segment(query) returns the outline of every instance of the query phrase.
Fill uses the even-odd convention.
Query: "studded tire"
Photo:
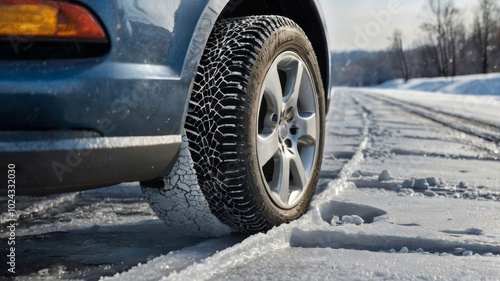
[[[312,47],[303,31],[291,19],[275,16],[254,16],[222,20],[216,24],[209,39],[198,69],[190,101],[185,127],[190,152],[197,181],[212,214],[224,224],[237,231],[251,233],[267,230],[274,226],[289,222],[298,218],[307,211],[318,180],[323,150],[325,110],[324,92],[317,61]]]

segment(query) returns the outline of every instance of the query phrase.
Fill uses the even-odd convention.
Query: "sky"
[[[336,51],[359,50],[379,50],[386,49],[390,44],[390,39],[395,29],[400,29],[403,33],[403,42],[406,47],[410,47],[425,37],[420,28],[421,24],[429,17],[428,0],[321,0],[323,7],[325,18],[329,25],[329,29],[334,50]],[[463,21],[468,22],[472,20],[472,15],[478,0],[455,0],[455,5],[465,11]]]

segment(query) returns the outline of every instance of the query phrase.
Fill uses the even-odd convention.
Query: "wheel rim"
[[[285,209],[290,209],[296,206],[303,198],[308,188],[317,158],[317,147],[320,136],[319,109],[317,95],[310,72],[303,60],[295,52],[284,52],[275,59],[267,73],[263,84],[259,106],[257,138],[257,156],[262,178],[268,194],[274,203]]]

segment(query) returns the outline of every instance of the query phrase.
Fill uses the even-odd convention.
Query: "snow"
[[[477,95],[500,95],[500,76],[499,72],[494,74],[484,74],[460,76],[453,77],[419,78],[412,79],[405,83],[404,80],[400,79],[393,80],[386,82],[379,86],[380,88],[410,90],[432,92],[436,92],[456,94]]]
[[[400,90],[338,88],[334,96],[327,123],[327,137],[320,181],[308,212],[298,220],[255,235],[233,234],[217,238],[195,238],[175,235],[175,226],[166,227],[156,219],[144,200],[138,199],[139,187],[135,184],[42,199],[25,198],[19,214],[19,237],[31,255],[22,257],[34,263],[46,259],[42,266],[19,277],[23,280],[51,277],[66,279],[81,275],[83,279],[124,280],[404,280],[498,280],[500,273],[500,166],[499,143],[488,139],[500,131],[500,112],[492,101],[500,101],[498,97],[434,93]],[[458,86],[440,81],[427,80],[424,87],[446,89]],[[481,129],[462,130],[470,122],[476,122]],[[446,119],[451,115],[465,117],[468,121],[460,119]],[[461,89],[473,81],[463,78]],[[495,74],[480,78],[495,80]],[[428,115],[441,114],[438,121]],[[458,125],[451,120],[462,120]],[[2,225],[8,221],[2,217]]]
[[[443,126],[432,125],[426,120],[419,119],[420,124],[397,124],[396,127],[408,127],[407,133],[397,137],[407,142],[406,152],[402,157],[391,152],[392,143],[376,135],[377,129],[383,134],[393,130],[380,130],[382,126],[393,126],[389,120],[375,115],[368,102],[364,102],[344,88],[334,98],[340,103],[332,109],[340,111],[328,121],[346,120],[344,130],[339,126],[334,134],[329,134],[327,142],[333,144],[327,152],[342,159],[349,154],[349,159],[337,174],[335,179],[322,186],[314,198],[309,212],[297,221],[273,229],[266,234],[255,235],[234,246],[190,266],[183,270],[164,277],[163,280],[241,280],[305,280],[345,279],[352,280],[400,280],[420,278],[424,280],[485,279],[495,279],[500,273],[499,220],[496,215],[500,209],[497,196],[492,200],[470,200],[461,194],[456,200],[453,195],[462,173],[454,168],[457,162],[461,170],[467,170],[467,180],[475,185],[480,183],[487,184],[486,192],[494,192],[500,188],[499,180],[495,173],[500,167],[498,161],[488,161],[490,166],[475,165],[483,158],[494,158],[493,151],[487,149],[479,159],[461,160],[461,154],[478,148],[470,143],[478,143],[474,136],[465,136]],[[422,182],[426,189],[423,193],[411,190],[407,191],[411,196],[398,196],[397,187],[407,179]],[[420,153],[426,149],[416,145],[421,139],[413,137],[417,131],[437,152],[440,147],[442,155],[427,156]],[[325,157],[324,167],[336,167],[337,157]],[[459,140],[459,147],[444,148],[441,143]],[[433,138],[427,138],[419,132],[427,130],[435,131]],[[119,276],[131,280],[141,276],[124,274]],[[437,162],[436,167],[426,168],[431,161]],[[323,177],[327,178],[331,175],[324,170]],[[353,224],[343,223],[356,221],[364,223]],[[389,116],[397,115],[393,108]],[[385,182],[378,181],[380,174]],[[394,142],[398,147],[402,142]],[[421,162],[411,161],[418,158]],[[341,108],[348,108],[343,113]]]
[[[452,113],[478,120],[490,122],[497,125],[500,124],[497,113],[500,106],[500,73],[493,74],[460,76],[452,78],[424,78],[412,79],[406,84],[400,79],[387,82],[379,86],[378,89],[384,89],[383,93],[392,97],[408,101],[416,101],[421,104],[435,108],[435,109]],[[451,98],[449,94],[453,95]]]

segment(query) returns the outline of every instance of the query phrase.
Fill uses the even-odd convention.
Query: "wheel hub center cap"
[[[287,138],[288,134],[288,130],[286,125],[284,124],[282,124],[279,128],[279,135],[281,139],[281,140],[285,140]]]

